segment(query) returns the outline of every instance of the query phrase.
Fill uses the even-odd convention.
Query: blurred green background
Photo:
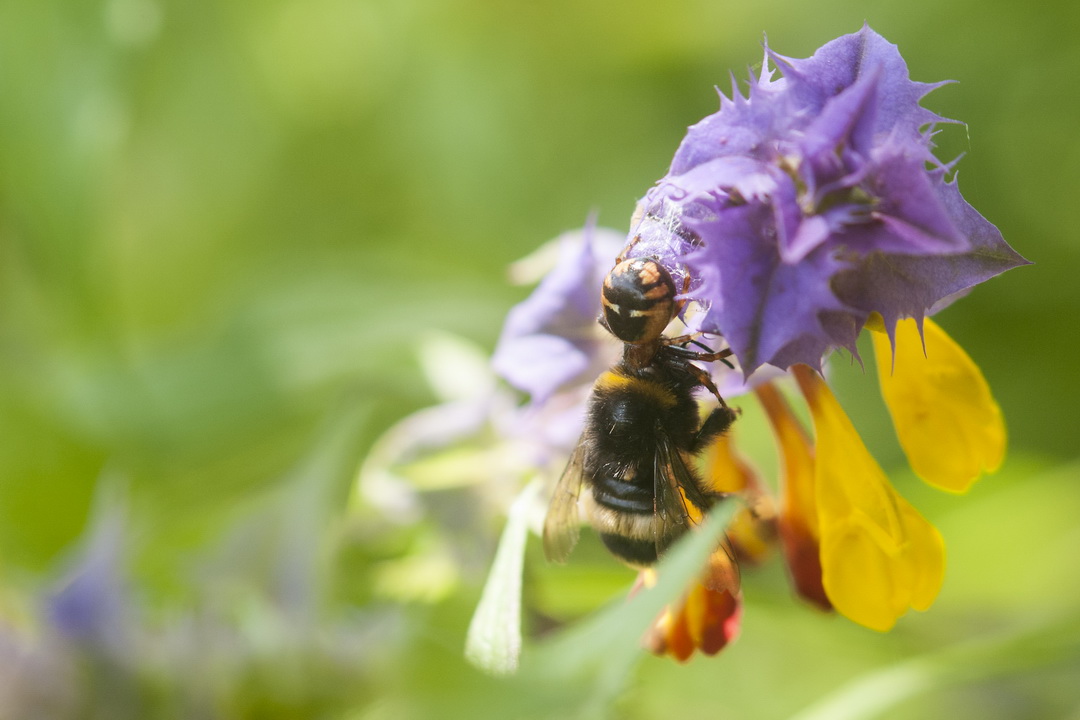
[[[1071,3],[706,1],[509,3],[424,0],[40,1],[0,3],[0,622],[0,713],[5,717],[305,717],[394,718],[531,716],[527,701],[544,694],[554,716],[575,707],[629,718],[701,716],[780,718],[826,706],[826,717],[1079,717],[1080,491],[1076,428],[1080,245],[1076,240],[1079,96],[1069,88],[1080,63],[1079,8]],[[1011,454],[1005,468],[962,499],[934,494],[909,477],[874,384],[857,366],[837,368],[838,394],[903,493],[943,530],[950,549],[950,570],[939,605],[883,636],[803,608],[790,598],[776,563],[747,579],[744,637],[723,655],[684,666],[643,657],[611,688],[529,685],[486,680],[460,660],[464,633],[499,531],[497,518],[469,513],[468,489],[431,493],[420,517],[398,518],[346,511],[350,487],[369,446],[396,420],[435,401],[416,358],[421,339],[433,329],[453,333],[491,350],[508,308],[528,291],[506,282],[506,265],[596,212],[601,224],[625,230],[635,201],[664,171],[686,127],[717,108],[715,92],[761,60],[762,32],[782,55],[802,56],[865,21],[900,48],[916,81],[959,80],[927,97],[926,106],[969,125],[945,127],[939,138],[942,158],[968,153],[959,168],[962,192],[1034,265],[992,280],[938,318],[984,369],[1010,424]],[[576,569],[538,570],[540,588],[580,613],[625,589],[629,575],[588,548]],[[79,628],[59,638],[48,618],[86,582],[95,612],[116,622],[103,646]],[[912,683],[913,668],[931,668],[926,688]],[[769,468],[771,449],[747,442]],[[577,704],[595,690],[599,705]]]

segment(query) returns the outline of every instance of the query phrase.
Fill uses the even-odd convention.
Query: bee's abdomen
[[[616,534],[600,533],[600,538],[611,553],[624,562],[634,567],[648,567],[654,565],[658,559],[657,547],[653,538],[634,538]]]
[[[610,476],[593,477],[586,507],[592,524],[601,540],[611,553],[623,561],[635,567],[648,567],[657,561],[657,520],[654,503],[654,492],[650,473],[648,482],[640,484],[614,478]]]
[[[598,380],[589,415],[590,439],[593,450],[586,471],[597,504],[617,512],[650,515],[655,512],[654,471],[658,441],[657,428],[666,422],[665,415],[675,402],[669,391],[656,383],[608,371]]]
[[[638,514],[652,514],[655,510],[655,496],[651,472],[647,478],[635,477],[628,479],[621,479],[614,477],[602,475],[593,479],[593,496],[596,503],[616,511]]]

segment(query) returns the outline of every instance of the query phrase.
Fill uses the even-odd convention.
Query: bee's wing
[[[543,542],[546,559],[552,562],[564,563],[577,542],[580,534],[580,523],[578,511],[578,500],[583,480],[584,446],[579,441],[555,487],[545,519],[543,530]]]
[[[656,519],[654,530],[659,556],[666,547],[668,538],[677,537],[694,525],[698,524],[717,499],[714,495],[704,493],[679,452],[663,433],[658,439],[654,476]],[[710,562],[710,570],[702,580],[708,588],[722,590],[738,586],[738,567],[725,533],[718,549],[726,555],[727,562],[715,556]]]
[[[701,490],[698,483],[686,466],[682,456],[666,435],[661,433],[658,437],[656,458],[654,468],[654,492],[657,521],[655,526],[658,541],[681,534],[691,525],[699,522],[702,516],[711,506],[712,502]]]

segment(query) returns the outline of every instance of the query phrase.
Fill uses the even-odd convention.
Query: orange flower
[[[668,655],[682,662],[689,661],[696,649],[707,655],[715,655],[735,639],[739,632],[742,610],[742,596],[739,587],[738,570],[727,547],[722,547],[710,556],[708,568],[700,579],[694,583],[676,604],[666,607],[646,634],[644,645],[656,655]],[[656,581],[653,570],[643,570],[638,581],[645,586],[650,586]]]
[[[773,499],[761,482],[757,470],[735,450],[730,434],[724,435],[713,442],[704,455],[704,481],[706,488],[712,492],[739,495],[745,504],[735,515],[728,528],[728,536],[737,561],[741,564],[747,563],[758,564],[766,559],[776,538],[776,511]]]
[[[767,413],[781,457],[781,474],[780,478],[781,498],[777,523],[787,565],[797,594],[818,607],[827,610],[833,608],[822,585],[822,572],[819,551],[820,544],[815,489],[814,451],[806,433],[783,396],[774,385],[766,383],[755,389],[756,395]]]

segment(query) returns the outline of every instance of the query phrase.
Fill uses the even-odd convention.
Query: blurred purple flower
[[[123,569],[124,543],[124,510],[113,502],[111,495],[105,495],[106,500],[101,500],[90,530],[68,573],[60,585],[45,601],[45,611],[52,627],[62,637],[95,652],[102,652],[117,659],[129,656],[133,651],[131,643],[136,624],[135,609],[131,603]]]
[[[600,286],[624,240],[620,233],[590,225],[583,230],[566,233],[559,238],[560,250],[556,267],[546,275],[533,293],[510,311],[493,356],[493,367],[496,373],[517,389],[529,393],[534,404],[541,405],[559,390],[581,382],[592,382],[598,374],[610,364],[615,355],[603,351],[604,345],[616,347],[610,336],[603,332],[597,322],[600,309]]]
[[[890,333],[898,318],[923,316],[947,303],[951,296],[1026,261],[1006,244],[998,231],[962,198],[954,181],[945,180],[950,167],[932,155],[934,123],[951,122],[918,105],[923,96],[942,85],[913,82],[896,47],[865,26],[859,32],[831,41],[807,59],[787,58],[767,49],[765,65],[745,96],[734,90],[730,99],[721,95],[721,110],[691,127],[675,156],[669,172],[643,199],[629,236],[639,238],[630,255],[656,255],[680,276],[689,271],[695,279],[687,294],[708,308],[693,324],[697,329],[725,336],[747,376],[765,363],[784,369],[799,362],[819,368],[824,354],[837,346],[855,352],[856,336],[872,312],[880,312]],[[784,77],[774,80],[767,64],[771,58]]]

